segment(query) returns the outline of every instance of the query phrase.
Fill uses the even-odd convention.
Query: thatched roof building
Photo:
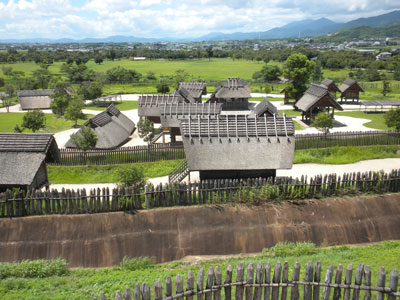
[[[343,110],[343,108],[337,102],[334,96],[329,92],[327,86],[323,85],[312,84],[306,91],[302,97],[296,102],[295,107],[302,111],[302,118],[312,119],[321,111],[325,109],[329,112],[332,107],[332,117],[334,113],[334,109]]]
[[[160,114],[159,105],[163,104],[167,104],[184,102],[182,96],[178,95],[140,95],[138,101],[138,113],[139,117],[148,119],[154,123],[160,123]]]
[[[364,91],[361,87],[354,79],[348,78],[340,85],[339,89],[341,93],[341,100],[343,103],[343,99],[346,103],[348,99],[353,101],[351,102],[359,102],[359,93]]]
[[[85,126],[88,126],[93,129],[96,133],[98,137],[97,143],[95,149],[112,149],[116,148],[121,145],[129,139],[130,135],[134,132],[136,128],[134,122],[122,113],[112,104],[106,109],[106,110],[91,118],[86,122],[85,121]],[[66,143],[66,147],[70,148],[74,148],[75,146],[71,140]]]
[[[250,116],[254,116],[259,117],[263,116],[264,114],[268,116],[269,117],[273,117],[274,115],[279,116],[279,113],[276,107],[270,102],[265,98],[264,100],[260,102],[255,106],[252,109]]]
[[[251,96],[251,89],[246,81],[242,79],[238,78],[230,78],[221,84],[212,94],[208,102],[212,102],[223,103],[223,110],[248,110],[248,100]]]
[[[0,191],[13,188],[36,189],[49,184],[47,173],[46,162],[61,162],[60,153],[56,142],[52,134],[22,134],[0,133]]]
[[[327,87],[329,92],[334,93],[332,94],[336,95],[336,92],[340,92],[339,88],[336,85],[333,80],[329,79],[324,79],[321,83],[321,85],[323,85]]]
[[[47,90],[21,90],[17,91],[17,94],[20,105],[22,110],[45,109],[50,109],[50,105],[53,100],[51,97],[55,90],[53,89],[49,89]]]
[[[231,178],[264,177],[274,176],[277,169],[291,169],[293,160],[295,140],[294,135],[294,125],[291,119],[279,117],[272,118],[265,115],[260,118],[231,115],[204,118],[188,119],[182,120],[180,125],[186,158],[190,171],[199,171],[201,180],[215,178]]]
[[[178,93],[187,100],[187,102],[193,103],[196,102],[202,103],[202,95],[206,95],[207,93],[206,83],[202,82],[180,82],[179,87],[176,91]]]

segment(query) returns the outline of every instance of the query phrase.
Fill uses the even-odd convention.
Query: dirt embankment
[[[245,206],[210,206],[156,209],[134,213],[110,213],[86,215],[49,216],[8,219],[0,219],[0,261],[63,257],[67,259],[71,266],[102,267],[118,264],[124,256],[154,256],[158,262],[179,259],[187,255],[214,255],[258,252],[281,241],[312,241],[316,243],[335,244],[374,242],[389,239],[400,239],[400,193],[391,195],[309,201],[301,201],[296,204],[287,202],[277,205]]]

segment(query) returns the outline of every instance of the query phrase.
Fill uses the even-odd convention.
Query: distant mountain
[[[382,27],[395,23],[400,23],[400,12],[398,9],[397,11],[393,11],[389,13],[373,17],[365,18],[360,18],[343,24],[342,28],[351,28],[363,26],[376,27]]]
[[[379,27],[361,26],[353,28],[346,28],[334,33],[330,37],[340,39],[361,39],[378,37],[382,37],[400,38],[400,23],[399,23],[384,27]]]

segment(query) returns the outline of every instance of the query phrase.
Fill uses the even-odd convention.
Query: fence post
[[[370,267],[369,265],[365,265],[364,270],[364,285],[367,286],[371,286],[371,274]],[[370,290],[366,290],[364,294],[364,300],[370,300],[371,298],[371,292]]]
[[[133,300],[140,300],[140,288],[139,283],[136,283],[133,291]]]
[[[352,276],[352,270],[353,272],[352,264],[349,264],[346,269],[345,280],[345,285],[351,286]],[[350,298],[350,293],[351,291],[349,287],[348,287],[344,289],[344,293],[343,300],[349,300]]]
[[[204,271],[201,267],[198,273],[197,280],[197,292],[199,292],[203,290],[204,280]],[[198,294],[197,299],[198,300],[202,300],[204,295],[202,294]]]
[[[325,282],[327,284],[331,284],[333,275],[333,266],[331,263],[328,268],[326,272],[325,279],[324,283]],[[328,287],[324,287],[323,290],[323,300],[329,300],[330,296],[330,288]]]
[[[214,272],[212,267],[209,267],[207,274],[206,285],[206,290],[211,290],[214,282]],[[212,300],[212,291],[210,291],[205,294],[205,300]]]
[[[191,270],[190,269],[187,276],[186,287],[186,291],[189,291],[193,292],[194,290],[194,276]],[[191,295],[190,295],[186,297],[186,300],[193,300],[193,296]]]
[[[264,273],[264,267],[263,263],[258,263],[257,267],[256,268],[256,284],[261,284],[263,283]],[[254,300],[261,300],[262,292],[262,288],[260,287],[256,287],[254,291]]]
[[[281,273],[281,265],[280,261],[277,261],[274,268],[273,281],[271,281],[275,284],[279,284],[280,283]],[[279,286],[274,286],[273,285],[272,290],[271,300],[278,300],[279,298]]]
[[[363,274],[364,272],[364,265],[360,263],[356,271],[355,278],[355,285],[357,286],[361,286]],[[357,300],[359,299],[359,295],[360,291],[359,289],[354,289],[353,294],[353,300]]]
[[[232,283],[232,271],[233,269],[231,265],[228,265],[226,273],[225,281],[224,282],[225,284],[229,284]],[[231,300],[231,286],[226,286],[225,289],[225,300]]]
[[[143,283],[141,287],[142,300],[150,300],[150,287],[145,283]]]
[[[132,296],[130,288],[127,286],[124,291],[123,295],[122,296],[124,300],[132,300]]]
[[[248,266],[247,270],[246,279],[246,283],[251,284],[253,284],[254,280],[254,266],[251,262]],[[245,292],[246,296],[246,300],[252,300],[253,288],[252,286],[248,286],[250,287],[246,287]]]
[[[305,272],[305,282],[312,282],[313,276],[313,266],[311,261],[309,261],[308,263],[307,261]],[[310,285],[305,285],[304,288],[304,300],[311,300],[312,294],[312,286]]]
[[[155,300],[161,300],[162,298],[162,286],[159,280],[156,280],[154,288],[155,295],[154,293]]]
[[[385,287],[385,283],[386,275],[384,267],[381,266],[378,273],[378,282],[377,286],[380,287]],[[376,300],[384,300],[384,293],[382,292],[377,292],[376,296]]]
[[[298,282],[300,277],[300,264],[297,262],[296,262],[293,269],[292,280],[294,282]],[[297,283],[294,283],[294,286],[292,286],[291,291],[291,300],[298,300],[299,298],[299,288]]]
[[[215,279],[215,284],[216,286],[220,286],[222,283],[222,275],[220,270],[218,266],[216,266],[214,271]],[[219,287],[214,293],[214,300],[220,300],[221,298],[221,287]]]
[[[244,268],[242,263],[240,262],[239,262],[236,267],[236,282],[239,283],[243,283],[244,275]],[[241,285],[237,285],[236,288],[236,295],[235,299],[238,300],[243,300],[243,286]]]
[[[395,293],[396,293],[398,284],[398,272],[397,270],[393,270],[391,273],[389,281],[389,288],[390,288],[392,293],[390,294],[388,294],[387,300],[394,300],[397,298],[392,294]]]
[[[314,282],[320,283],[321,275],[321,265],[319,261],[318,260],[315,264],[314,275]],[[320,294],[320,287],[317,285],[313,287],[313,300],[319,300]]]
[[[282,278],[282,282],[283,284],[287,284],[288,283],[288,279],[289,265],[287,261],[285,261],[283,265]],[[286,300],[287,298],[287,286],[282,286],[281,299],[282,300]]]
[[[119,289],[118,291],[117,289],[116,294],[114,299],[117,300],[122,300],[122,295]]]
[[[176,290],[176,294],[179,294],[183,293],[183,280],[180,274],[177,274],[175,280]],[[183,300],[183,297],[178,297],[177,300]]]
[[[172,296],[172,280],[170,276],[166,276],[168,277],[165,280],[165,296],[168,297]]]
[[[335,284],[341,285],[342,275],[343,269],[342,264],[339,264],[336,270],[335,280]],[[336,287],[334,290],[333,300],[339,300],[339,299],[341,295],[341,289],[340,287]]]
[[[268,261],[265,266],[265,282],[266,284],[270,284],[271,282],[271,265]],[[269,300],[270,298],[270,291],[271,291],[270,287],[265,287],[264,290],[264,300]]]
[[[149,209],[149,205],[148,192],[148,186],[146,183],[145,188],[145,208],[148,209]]]

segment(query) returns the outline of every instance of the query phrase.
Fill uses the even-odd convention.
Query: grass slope
[[[202,261],[194,263],[175,261],[170,263],[153,265],[146,260],[137,260],[130,264],[126,263],[124,268],[117,266],[112,268],[92,269],[84,269],[80,268],[71,270],[64,276],[52,276],[45,278],[19,278],[11,277],[0,280],[0,298],[4,300],[19,299],[40,299],[44,300],[51,299],[91,299],[100,295],[100,291],[104,291],[107,299],[113,299],[117,290],[124,290],[127,285],[132,289],[136,282],[145,282],[150,285],[151,294],[154,298],[154,281],[160,280],[165,288],[164,283],[167,276],[174,278],[177,274],[181,274],[186,282],[186,275],[190,269],[196,276],[201,267],[207,272],[209,267],[219,266],[223,275],[224,282],[226,269],[229,264],[233,266],[233,278],[236,278],[235,266],[242,261],[246,270],[249,263],[253,264],[270,262],[273,267],[278,260],[282,263],[286,260],[289,264],[289,278],[291,278],[294,262],[299,262],[301,266],[301,273],[300,278],[304,280],[304,272],[305,264],[309,261],[321,263],[322,269],[321,275],[323,279],[327,268],[331,263],[336,268],[338,264],[343,264],[344,270],[348,264],[353,264],[353,271],[360,262],[371,267],[372,279],[372,285],[376,286],[379,267],[384,266],[388,275],[391,270],[400,268],[400,241],[388,241],[376,245],[351,247],[345,246],[334,247],[329,249],[316,248],[309,244],[299,247],[298,251],[290,251],[286,245],[280,245],[280,249],[263,251],[265,255],[249,256],[242,255],[235,257]],[[272,253],[274,256],[265,256]],[[284,253],[284,256],[276,256]],[[304,292],[301,287],[300,293]]]
[[[73,128],[74,122],[66,120],[63,118],[55,118],[55,114],[46,114],[46,128],[37,133],[55,133],[67,130]],[[23,121],[23,117],[25,113],[0,113],[0,132],[14,132],[15,125],[21,125]],[[79,120],[77,125],[82,125],[86,120]],[[25,129],[24,132],[25,133],[33,132],[31,130]],[[86,118],[89,118],[93,115],[86,115]]]
[[[117,179],[115,172],[121,165],[115,164],[117,165],[104,165],[82,166],[48,166],[48,173],[49,181],[54,184],[66,183],[70,184],[93,183],[115,183]],[[143,168],[145,177],[150,178],[166,176],[176,168],[181,161],[182,160],[171,160],[169,161],[161,161],[145,163],[137,163],[133,166],[141,167]]]

